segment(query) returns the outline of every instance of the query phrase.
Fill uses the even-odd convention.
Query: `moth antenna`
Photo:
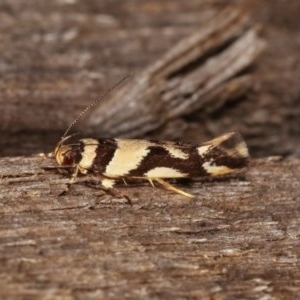
[[[114,85],[107,90],[95,100],[84,109],[76,118],[70,125],[67,129],[63,135],[61,139],[63,140],[67,135],[72,128],[88,111],[99,102],[108,95],[116,88],[122,83],[133,75],[131,73],[127,75],[120,80]]]

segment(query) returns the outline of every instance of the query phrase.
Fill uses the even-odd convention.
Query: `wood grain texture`
[[[299,298],[300,163],[299,159],[255,159],[244,177],[176,184],[198,196],[193,201],[160,189],[154,189],[147,183],[120,188],[132,198],[132,206],[103,192],[90,182],[81,182],[73,186],[67,196],[57,197],[70,179],[54,170],[44,170],[42,166],[55,166],[52,158],[26,157],[0,158],[0,297],[6,299],[294,299]],[[226,6],[244,11],[253,23],[262,23],[261,35],[269,46],[252,67],[212,90],[210,105],[205,105],[197,112],[170,120],[163,127],[151,132],[153,138],[204,141],[223,132],[237,130],[242,132],[253,154],[264,156],[279,154],[292,157],[300,156],[299,19],[300,0],[281,1],[255,0],[209,0],[205,1],[155,0],[148,1],[128,0],[44,1],[42,5],[35,1],[9,0],[0,3],[0,50],[0,155],[28,154],[52,150],[63,132],[78,113],[109,86],[128,73],[142,74],[146,67],[157,61],[176,44],[203,26]],[[77,129],[83,132],[84,119]],[[205,94],[201,99],[206,103]]]
[[[253,161],[245,177],[178,184],[197,196],[193,201],[160,189],[154,189],[146,184],[122,188],[133,200],[133,206],[123,203],[97,189],[86,186],[83,182],[74,185],[67,196],[57,196],[69,179],[53,170],[42,170],[42,166],[54,166],[53,159],[38,157],[0,158],[0,262],[0,284],[1,296],[6,299],[42,298],[69,299],[124,299],[124,295],[129,299],[242,299],[255,299],[265,297],[296,299],[299,294],[299,266],[300,204],[299,200],[300,178],[300,159],[282,160],[278,158],[269,158]]]

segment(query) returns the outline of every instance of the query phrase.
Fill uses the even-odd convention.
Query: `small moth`
[[[90,138],[83,138],[69,144],[65,143],[74,135],[67,135],[76,122],[92,107],[128,77],[128,75],[82,111],[69,127],[56,146],[54,153],[56,161],[61,167],[65,167],[73,171],[68,188],[75,180],[78,174],[89,175],[93,175],[97,177],[101,183],[103,189],[114,191],[115,182],[136,179],[144,179],[149,181],[153,187],[153,182],[157,182],[169,190],[188,197],[193,197],[195,196],[174,186],[164,179],[197,178],[205,176],[217,176],[231,173],[246,166],[249,158],[247,146],[238,132],[233,132],[226,133],[216,138],[199,145],[162,141],[140,140],[136,139]]]

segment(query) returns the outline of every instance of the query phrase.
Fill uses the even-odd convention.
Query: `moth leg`
[[[152,179],[148,178],[147,178],[153,188],[155,187]]]
[[[172,185],[168,182],[160,178],[155,178],[154,180],[161,184],[162,185],[168,190],[174,191],[174,192],[182,195],[187,197],[194,198],[195,196],[180,189],[179,189]]]
[[[101,181],[102,186],[104,190],[108,193],[112,195],[121,198],[119,197],[126,199],[128,204],[132,205],[132,203],[131,199],[127,196],[123,194],[113,187],[115,186],[116,180],[109,178],[103,178]]]
[[[72,184],[74,183],[79,171],[79,165],[76,165],[75,171],[74,172],[71,177],[69,182],[66,187],[59,195],[60,196],[65,195],[69,190]]]

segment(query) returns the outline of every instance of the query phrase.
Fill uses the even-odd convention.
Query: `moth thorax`
[[[58,164],[61,165],[67,165],[71,166],[74,164],[75,160],[75,155],[71,146],[67,145],[63,145],[59,144],[55,149],[55,158]]]

